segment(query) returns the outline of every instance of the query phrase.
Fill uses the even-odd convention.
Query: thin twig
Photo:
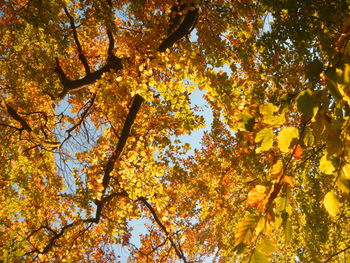
[[[349,246],[345,248],[332,255],[325,261],[323,262],[325,263],[330,262],[332,258],[344,252],[349,249],[350,249],[350,246]]]

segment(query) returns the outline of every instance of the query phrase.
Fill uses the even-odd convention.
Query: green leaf
[[[243,262],[252,263],[268,263],[269,261],[269,257],[271,256],[272,252],[276,250],[275,244],[270,240],[265,238],[261,238],[258,243],[258,244],[254,250],[253,249],[252,254]]]
[[[349,88],[350,84],[350,66],[349,62],[344,64],[340,65],[336,68],[330,68],[327,73],[327,75],[329,83],[327,87],[330,93],[337,99],[342,99],[346,101],[350,104],[350,97],[348,93]]]
[[[325,196],[324,201],[324,205],[328,213],[332,216],[336,216],[339,212],[339,208],[341,203],[338,201],[336,196],[334,192],[335,191],[329,191]]]
[[[247,259],[242,262],[247,263],[267,263],[269,262],[269,258],[258,250],[256,249],[254,249],[252,253]]]
[[[286,208],[288,204],[288,198],[286,196],[280,195],[275,199],[276,205],[276,212],[281,213],[286,210]]]
[[[277,136],[278,142],[278,147],[279,147],[281,151],[285,153],[289,151],[289,148],[291,143],[293,139],[297,139],[299,136],[299,132],[297,128],[293,127],[285,127],[287,128],[282,128],[282,129],[279,133],[278,138]]]
[[[311,130],[309,129],[311,128],[306,128],[305,131],[303,141],[306,147],[307,146],[312,146],[314,143],[314,139],[315,139],[313,134]]]
[[[319,60],[317,59],[312,61],[307,65],[306,66],[306,72],[307,76],[311,82],[317,82],[320,78],[320,74],[323,70],[323,63]]]
[[[312,90],[308,89],[300,93],[298,97],[297,98],[297,106],[298,110],[304,114],[305,118],[310,118],[314,116],[317,112],[317,107],[314,102]]]
[[[320,171],[326,174],[332,174],[335,170],[335,168],[332,162],[327,157],[328,153],[324,154],[320,160],[320,164],[319,167]]]
[[[254,118],[251,114],[247,113],[242,113],[240,114],[241,120],[239,123],[241,128],[242,128],[248,131],[253,131],[254,123],[255,123]]]
[[[266,222],[265,217],[261,216],[259,219],[256,227],[255,230],[256,235],[259,235],[261,233],[265,226]]]
[[[259,148],[257,150],[258,153],[264,151],[269,150],[273,143],[273,133],[272,129],[268,128],[265,128],[261,130],[256,134],[255,142],[258,143],[262,142]]]
[[[268,257],[272,254],[272,252],[276,250],[275,243],[270,240],[265,238],[261,238],[257,247],[258,250],[263,254]]]
[[[235,251],[239,247],[240,243],[249,244],[253,235],[255,228],[256,225],[260,217],[254,215],[250,215],[238,223],[235,234]]]
[[[292,237],[292,227],[291,220],[288,218],[283,225],[283,234],[284,240],[286,244],[290,244]]]
[[[339,138],[341,138],[340,130],[331,128],[328,128],[327,130],[328,132],[326,144],[327,144],[327,150],[328,154],[333,155],[340,155],[343,149],[343,141]]]

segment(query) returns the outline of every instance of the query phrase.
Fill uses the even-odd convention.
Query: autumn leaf
[[[289,262],[296,259],[301,262],[338,261],[346,258],[349,232],[347,216],[349,204],[350,180],[350,124],[349,0],[253,1],[181,0],[123,1],[39,1],[1,1],[0,126],[0,262],[162,262],[211,262],[214,258],[219,262]],[[133,252],[120,259],[115,250],[116,246]]]
[[[297,104],[298,110],[300,110],[302,112],[306,119],[307,119],[314,116],[316,114],[317,110],[317,108],[314,100],[315,100],[314,96],[315,96],[310,89],[307,89],[299,94],[297,98]],[[320,74],[316,74],[317,77]]]
[[[315,140],[314,136],[310,128],[306,128],[304,133],[304,137],[303,140],[305,145],[308,146],[312,146],[314,144]]]
[[[299,132],[297,128],[293,127],[284,127],[286,128],[282,128],[282,129],[279,133],[277,138],[279,147],[282,152],[285,153],[289,152],[290,145],[293,139],[297,139],[299,136]]]
[[[326,209],[329,214],[334,217],[335,216],[339,213],[340,203],[337,198],[334,192],[335,191],[330,191],[325,195],[324,200],[323,202]]]
[[[342,167],[342,171],[344,175],[344,179],[345,178],[349,180],[350,180],[350,164],[346,164]]]
[[[321,172],[325,173],[326,174],[332,174],[335,170],[335,168],[331,160],[328,159],[328,157],[327,153],[325,154],[324,154],[320,160],[319,168]]]
[[[260,114],[265,115],[273,115],[276,109],[276,107],[271,103],[266,103],[264,104],[259,106],[259,110]]]
[[[266,198],[267,194],[267,189],[265,186],[261,185],[257,185],[248,193],[247,202],[248,206],[261,206],[264,199]]]
[[[253,249],[252,254],[248,256],[248,258],[242,262],[249,263],[268,263],[269,261],[270,255],[271,257],[272,252],[276,250],[275,244],[270,240],[265,238],[261,238],[258,243],[255,249]]]
[[[294,159],[301,159],[303,154],[303,149],[299,144],[295,146],[293,150],[293,155]]]
[[[283,171],[283,164],[282,160],[278,160],[269,170],[269,172],[271,176],[272,179],[277,179],[282,175]]]
[[[264,128],[257,133],[255,140],[255,142],[260,143],[261,141],[261,144],[259,148],[258,147],[257,152],[265,151],[269,149],[272,145],[273,141],[273,131],[269,128]]]
[[[289,176],[283,176],[282,181],[282,182],[291,186],[292,187],[296,186],[295,185],[293,178]]]
[[[236,228],[235,235],[235,245],[238,250],[239,247],[241,243],[245,244],[245,245],[249,244],[252,238],[254,233],[254,229],[260,218],[260,217],[252,215],[249,215],[249,216],[239,221]]]

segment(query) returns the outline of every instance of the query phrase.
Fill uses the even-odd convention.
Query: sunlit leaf
[[[258,216],[250,215],[244,219],[240,220],[236,228],[235,235],[235,246],[238,246],[240,243],[249,244],[254,234],[254,230],[256,225],[258,222],[260,217]]]
[[[284,176],[282,180],[282,182],[291,186],[292,187],[296,186],[295,185],[293,178],[289,176]]]
[[[293,127],[284,127],[286,128],[282,128],[282,129],[279,133],[277,138],[278,140],[278,145],[281,151],[285,153],[288,152],[289,152],[290,145],[293,139],[297,139],[299,136],[299,132],[297,128]]]
[[[341,171],[338,177],[337,178],[336,184],[338,188],[341,192],[346,193],[348,194],[350,191],[350,180],[346,178],[343,172]]]
[[[346,178],[348,180],[350,180],[350,164],[345,164],[342,168],[342,171],[345,179]]]
[[[272,129],[268,128],[265,128],[261,130],[256,134],[255,142],[260,143],[261,141],[261,144],[259,148],[258,147],[257,152],[265,151],[269,149],[272,145],[273,141],[273,133]]]
[[[327,193],[324,198],[324,205],[327,211],[331,216],[335,216],[339,213],[340,203],[337,198],[334,192],[335,191],[331,191]]]
[[[311,146],[313,145],[315,140],[314,139],[314,135],[313,135],[311,130],[309,129],[311,128],[306,128],[304,133],[304,137],[303,140],[305,145],[307,146]]]
[[[293,156],[295,159],[299,159],[302,158],[303,150],[303,149],[299,144],[295,146],[293,150],[294,154],[293,152]]]
[[[332,162],[332,161],[329,160],[327,154],[324,154],[320,160],[320,164],[319,167],[320,171],[321,171],[326,174],[332,174],[335,170],[335,168]]]
[[[283,172],[283,164],[282,160],[278,160],[269,170],[269,172],[271,176],[271,178],[276,179],[280,177],[280,176]]]
[[[267,194],[267,189],[265,186],[261,185],[256,185],[248,194],[247,200],[247,204],[250,206],[259,206],[261,203],[265,198]]]
[[[264,104],[263,104],[259,106],[259,110],[260,114],[265,115],[273,115],[276,109],[276,105],[275,107],[272,103],[266,103]]]

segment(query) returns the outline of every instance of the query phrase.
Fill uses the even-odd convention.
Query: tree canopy
[[[59,0],[1,0],[0,5],[0,188],[0,262],[117,262],[119,255],[116,246],[129,248],[129,262],[260,262],[347,262],[350,257],[350,43],[350,2],[346,0]],[[200,89],[213,116],[212,124],[207,122],[201,113],[202,108],[191,105],[191,93]],[[191,145],[181,142],[181,136],[207,126],[208,130],[201,140],[201,146],[192,152]],[[147,231],[141,235],[140,244],[133,244],[133,222],[140,219],[147,225]]]

